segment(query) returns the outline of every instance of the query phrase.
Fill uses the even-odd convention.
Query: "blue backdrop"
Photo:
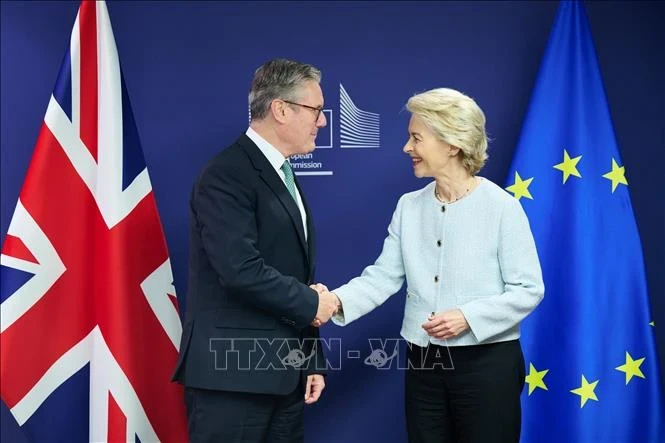
[[[500,184],[504,184],[557,6],[557,2],[309,2],[109,2],[108,7],[128,90],[169,247],[181,308],[186,309],[188,195],[195,177],[205,161],[236,138],[247,126],[247,92],[253,70],[267,59],[278,56],[300,59],[322,68],[329,128],[322,130],[312,159],[301,159],[298,170],[329,175],[299,176],[312,209],[318,240],[317,279],[333,287],[353,277],[378,256],[397,197],[427,183],[413,178],[410,162],[400,150],[405,142],[408,115],[402,106],[411,94],[439,86],[454,87],[474,97],[486,113],[491,141],[489,162],[481,174]],[[658,2],[590,2],[587,7],[619,145],[622,153],[642,241],[663,370],[665,366],[664,307],[665,218],[662,172],[665,162],[665,6]],[[4,239],[75,18],[78,2],[1,2],[1,173],[0,238]],[[331,372],[323,399],[307,410],[307,441],[405,441],[403,414],[403,372],[394,369],[382,371],[362,363],[371,350],[368,338],[398,338],[404,295],[400,292],[381,308],[345,329],[325,325],[323,335],[342,339],[340,347],[331,350],[343,370]],[[378,148],[352,148],[339,136],[349,104],[378,116],[379,129]],[[3,404],[2,409],[2,441],[21,441]],[[347,358],[349,350],[358,350],[363,358]]]

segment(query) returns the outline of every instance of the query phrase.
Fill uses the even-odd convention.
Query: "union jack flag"
[[[33,441],[73,442],[78,441],[187,441],[182,387],[170,382],[178,351],[181,327],[169,256],[121,70],[108,12],[105,2],[82,1],[17,204],[2,249],[0,260],[0,380],[1,397],[20,426]]]

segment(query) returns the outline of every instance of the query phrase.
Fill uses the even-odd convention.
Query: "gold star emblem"
[[[599,381],[599,379],[591,383],[588,382],[584,375],[582,375],[582,385],[578,388],[574,389],[569,392],[580,396],[580,408],[584,407],[585,403],[590,399],[595,401],[599,401],[594,391]]]
[[[525,378],[526,383],[529,385],[528,395],[531,395],[533,391],[537,388],[548,390],[547,386],[544,382],[544,377],[548,372],[548,370],[537,371],[531,362],[529,368],[529,374]]]
[[[533,177],[523,181],[517,171],[515,171],[515,180],[514,184],[507,187],[506,190],[514,194],[514,196],[518,201],[522,197],[533,199],[528,189],[528,188],[532,181]]]
[[[617,370],[625,373],[625,380],[626,386],[633,377],[633,376],[637,376],[641,378],[645,378],[645,377],[640,368],[640,365],[644,362],[645,358],[641,358],[634,361],[628,352],[626,353],[626,359],[624,364],[615,368]]]
[[[612,184],[612,194],[615,190],[619,184],[628,185],[627,181],[625,177],[625,169],[623,166],[619,167],[613,157],[612,160],[612,170],[601,177],[611,180]]]
[[[649,324],[650,326],[655,327],[655,321],[651,321]]]
[[[572,175],[581,178],[580,174],[576,167],[577,163],[579,162],[582,157],[581,155],[571,159],[569,155],[564,148],[564,158],[563,162],[553,166],[554,168],[563,172],[563,183],[565,184],[570,175]]]

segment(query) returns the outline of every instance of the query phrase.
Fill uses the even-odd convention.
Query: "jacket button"
[[[438,275],[434,277],[434,281],[437,282],[439,281],[439,276]]]
[[[445,212],[446,209],[445,206],[441,206],[441,212]]]
[[[442,242],[441,240],[437,240],[436,244],[437,244],[438,247],[441,247],[442,243]]]

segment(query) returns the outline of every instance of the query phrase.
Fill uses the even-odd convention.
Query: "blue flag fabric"
[[[641,246],[630,198],[628,178],[617,145],[587,17],[582,2],[561,2],[539,73],[507,182],[507,189],[521,202],[529,218],[543,269],[546,291],[544,301],[523,324],[522,337],[527,373],[523,402],[523,442],[579,442],[583,443],[665,442],[665,409],[656,353],[654,328],[663,326],[651,318]]]

